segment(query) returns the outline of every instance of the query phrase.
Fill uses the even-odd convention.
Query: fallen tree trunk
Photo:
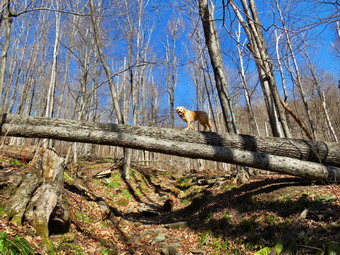
[[[27,116],[9,115],[4,114],[0,118],[2,119],[0,126],[5,124],[50,126],[57,127],[67,127],[77,129],[83,129],[113,132],[118,133],[124,133],[134,135],[151,137],[163,140],[168,140],[198,144],[213,145],[262,153],[299,159],[309,161],[340,167],[340,144],[331,142],[305,140],[301,139],[289,139],[270,137],[261,137],[257,136],[233,134],[229,133],[220,134],[212,132],[204,132],[188,131],[165,128],[133,126],[119,124],[99,123],[71,120]],[[1,135],[5,135],[6,131],[2,128]]]
[[[0,154],[2,154],[8,157],[22,160],[23,161],[29,161],[33,159],[37,146],[28,146],[4,145],[0,145]]]
[[[1,130],[1,134],[7,134],[13,136],[57,139],[66,141],[90,143],[125,147],[139,149],[192,158],[199,158],[241,165],[273,171],[313,179],[327,181],[335,181],[340,180],[340,168],[290,158],[266,154],[252,151],[248,151],[213,145],[191,143],[174,140],[159,139],[156,135],[154,137],[138,135],[125,132],[112,132],[89,129],[85,129],[61,126],[41,126],[23,125],[3,124]]]

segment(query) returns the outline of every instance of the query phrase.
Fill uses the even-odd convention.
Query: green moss
[[[0,216],[7,214],[6,213],[4,209],[5,208],[0,207]]]
[[[117,205],[120,206],[124,207],[128,206],[129,203],[129,199],[124,199],[126,198],[122,199],[121,199],[116,202]]]

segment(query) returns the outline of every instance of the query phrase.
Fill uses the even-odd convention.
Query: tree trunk
[[[128,122],[124,118],[123,113],[121,110],[119,102],[115,85],[113,80],[113,76],[110,69],[105,57],[103,50],[102,44],[99,37],[99,31],[98,18],[96,20],[93,0],[90,0],[90,8],[92,13],[91,17],[92,27],[93,25],[95,43],[97,48],[99,58],[105,71],[107,77],[109,82],[110,89],[112,102],[114,107],[118,122],[119,123],[123,123]],[[123,178],[129,179],[130,166],[131,154],[131,150],[127,149],[124,149],[124,159],[122,175]]]
[[[99,123],[83,121],[50,118],[12,115],[6,114],[0,114],[1,123],[0,124],[0,135],[7,136],[34,137],[29,134],[25,135],[25,129],[19,127],[26,125],[31,126],[35,126],[47,129],[50,127],[63,127],[72,129],[82,129],[90,131],[94,131],[111,132],[119,134],[126,134],[153,137],[163,140],[170,140],[175,141],[226,147],[251,151],[279,156],[283,156],[340,167],[340,144],[331,142],[306,140],[302,139],[293,139],[270,137],[265,137],[228,133],[220,134],[213,132],[197,132],[193,131],[187,132],[180,130],[164,128],[126,125],[106,123]],[[60,140],[98,143],[89,139],[78,139],[71,134],[69,134],[65,131],[60,138],[53,137]],[[52,136],[52,133],[43,133],[38,136]],[[12,129],[18,126],[18,131]]]
[[[230,0],[229,3],[246,33],[249,41],[247,45],[249,50],[253,56],[256,63],[257,68],[264,95],[273,136],[280,137],[291,137],[290,133],[284,112],[281,106],[279,98],[280,98],[279,94],[277,90],[275,78],[272,65],[267,48],[262,29],[261,23],[259,19],[257,9],[254,1],[250,0],[249,3],[245,0],[241,0],[243,10],[237,6],[234,1]]]
[[[26,161],[31,161],[33,158],[36,150],[36,146],[26,146],[6,145],[0,145],[0,154],[2,154],[8,157],[9,157],[21,160],[25,162]]]
[[[199,0],[199,10],[204,32],[206,43],[209,53],[212,67],[214,72],[215,78],[216,86],[220,100],[221,105],[224,118],[228,132],[233,133],[237,133],[237,129],[231,100],[227,86],[225,74],[223,68],[224,68],[221,53],[219,41],[215,23],[213,14],[214,12],[212,3],[210,3],[210,9],[208,5],[208,0]]]
[[[286,39],[285,45],[288,49],[289,56],[292,60],[293,61],[294,73],[292,73],[293,81],[297,86],[299,90],[302,101],[304,106],[305,112],[307,116],[309,127],[311,130],[313,136],[313,140],[317,140],[316,128],[312,119],[310,108],[308,104],[304,90],[302,79],[301,80],[302,76],[299,70],[299,68],[291,40],[291,37],[289,33],[289,28],[287,28],[286,22],[280,6],[278,2],[276,2],[276,6],[279,13],[280,20],[283,27],[283,29]]]
[[[5,98],[2,98],[2,94],[4,83],[5,77],[5,73],[7,65],[6,63],[10,44],[11,34],[11,27],[13,19],[10,14],[10,0],[6,0],[4,4],[2,6],[3,10],[1,10],[1,14],[0,15],[3,17],[5,26],[5,42],[2,49],[1,59],[0,72],[0,102],[4,103],[3,102]],[[4,106],[3,104],[1,105]]]
[[[68,212],[62,198],[64,162],[64,159],[59,157],[53,150],[42,148],[26,168],[26,175],[19,184],[14,193],[7,201],[4,207],[8,220],[22,226],[26,221],[36,229],[38,235],[42,236],[46,245],[50,245],[48,237],[51,228],[56,229],[63,229],[66,231],[68,228]],[[62,225],[56,226],[56,222],[49,221],[56,218],[56,215],[63,218]]]
[[[1,124],[1,135],[6,135],[24,137],[49,138],[68,141],[110,145],[145,150],[186,157],[199,158],[235,164],[295,175],[307,178],[332,181],[340,179],[340,169],[336,166],[340,166],[340,145],[336,143],[331,143],[292,139],[285,139],[231,134],[223,135],[211,132],[199,132],[150,127],[144,127],[73,121],[30,117],[20,118],[30,120],[29,123],[18,120],[11,124]],[[300,159],[321,162],[328,165],[303,161]],[[4,115],[2,123],[9,123]],[[274,156],[266,153],[279,154],[283,156]],[[43,123],[48,124],[44,127]],[[286,156],[297,158],[294,159]]]
[[[252,103],[251,102],[251,98],[248,87],[246,77],[246,73],[245,73],[243,57],[241,44],[240,40],[241,30],[241,26],[239,22],[237,36],[236,35],[237,40],[237,48],[239,60],[239,73],[241,81],[241,84],[244,91],[244,95],[246,102],[247,110],[249,118],[251,129],[255,131],[255,135],[260,135],[260,131],[258,125],[253,109]]]

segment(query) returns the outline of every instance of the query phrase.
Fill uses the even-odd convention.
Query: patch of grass
[[[278,224],[277,223],[277,219],[276,215],[272,214],[269,214],[265,216],[265,222],[270,225]]]
[[[133,168],[130,169],[130,174],[132,177],[136,175],[138,172],[139,171],[137,171]]]
[[[64,177],[65,181],[68,181],[72,183],[75,182],[75,179],[71,177],[68,173],[64,172]]]
[[[232,219],[234,217],[230,214],[224,214],[223,217],[223,219],[228,220]]]
[[[100,252],[100,254],[105,255],[118,255],[118,254],[117,250],[107,249],[101,249]]]
[[[110,178],[106,179],[105,180],[105,184],[110,187],[113,188],[119,188],[121,187],[121,183],[122,181],[121,177],[119,173],[115,173],[117,174],[112,174]]]
[[[213,241],[212,246],[214,249],[214,254],[218,255],[221,254],[225,254],[225,253],[227,250],[229,246],[230,245],[228,240],[224,240],[221,238],[215,238]]]
[[[239,187],[235,185],[230,185],[229,183],[225,183],[224,187],[224,191],[230,191],[235,189]]]
[[[283,249],[283,245],[281,240],[279,241],[278,241],[274,247],[266,247],[262,248],[254,253],[254,255],[267,255],[271,254],[280,255],[282,253]]]
[[[327,194],[325,195],[321,195],[316,198],[318,201],[325,202],[331,202],[335,200],[335,196]]]
[[[127,190],[120,190],[120,194],[124,197],[127,198],[132,198],[132,197],[131,193]]]
[[[193,185],[191,184],[192,178],[190,177],[186,177],[182,178],[178,181],[176,185],[179,189],[184,190],[190,189],[189,188]]]
[[[90,218],[90,217],[87,216],[79,212],[77,212],[76,211],[75,216],[85,222],[90,223],[92,222]]]
[[[20,160],[16,159],[10,159],[9,162],[12,166],[13,165],[20,167],[26,165],[25,163]]]
[[[191,203],[191,199],[183,199],[182,198],[181,203],[185,205],[189,205]]]
[[[278,197],[278,200],[283,200],[287,201],[288,200],[292,200],[293,197],[289,195],[282,195]]]
[[[98,159],[97,162],[100,163],[111,163],[115,161],[113,158],[100,158],[102,159]]]
[[[73,243],[61,243],[58,248],[59,251],[64,251],[68,253],[68,254],[83,255],[85,254],[79,246],[78,246]]]
[[[203,232],[201,235],[199,242],[199,244],[200,246],[207,245],[208,241],[209,243],[210,236],[213,235],[209,232]]]

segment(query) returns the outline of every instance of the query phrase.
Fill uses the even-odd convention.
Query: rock
[[[163,233],[160,233],[153,239],[152,244],[156,244],[157,243],[162,242],[169,236]]]
[[[197,184],[201,186],[205,185],[209,185],[208,181],[205,179],[199,179],[198,181],[197,179]]]
[[[102,178],[107,178],[111,176],[111,169],[109,169],[96,173],[97,174],[93,175],[93,178],[101,179]]]
[[[193,254],[205,254],[206,252],[206,251],[198,249],[196,250],[191,250],[190,252]]]
[[[166,224],[164,226],[168,228],[174,229],[185,228],[188,226],[188,222],[186,221],[181,221],[183,222],[178,222]]]
[[[304,219],[306,218],[309,211],[307,208],[303,210],[299,217],[299,218]]]
[[[178,247],[174,245],[170,245],[162,249],[161,250],[160,254],[163,255],[174,255],[178,254],[177,248],[175,247]]]

